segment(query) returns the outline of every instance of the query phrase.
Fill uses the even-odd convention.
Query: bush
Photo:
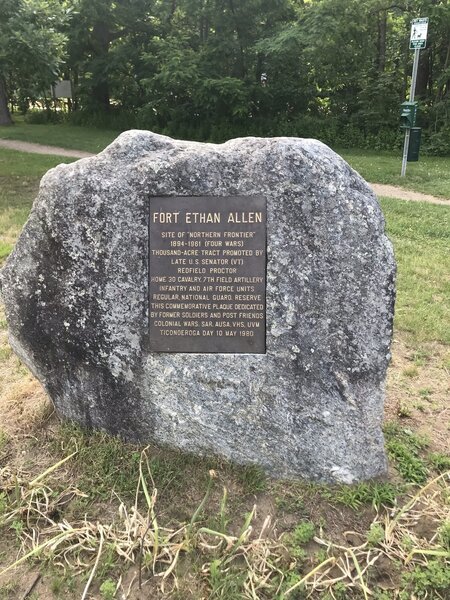
[[[29,124],[39,125],[40,124],[51,124],[60,123],[66,120],[66,113],[59,111],[54,111],[46,109],[45,110],[35,109],[31,109],[25,114],[24,121]]]
[[[334,148],[356,148],[380,150],[398,150],[402,148],[403,140],[403,131],[393,126],[366,128],[358,121],[353,121],[346,117],[341,118],[317,116],[309,114],[290,116],[282,114],[270,119],[266,116],[256,115],[252,117],[221,117],[196,113],[188,114],[181,108],[174,110],[164,117],[158,114],[153,104],[149,103],[132,112],[115,107],[108,112],[99,112],[83,109],[70,113],[66,118],[70,124],[120,131],[133,128],[145,129],[180,139],[219,143],[238,137],[252,136],[261,137],[286,136],[317,139]],[[423,154],[450,155],[450,129],[431,135],[428,146],[423,145]],[[26,122],[55,122],[45,119],[46,111],[30,111],[30,120]]]
[[[93,112],[85,110],[78,110],[73,112],[68,115],[68,122],[73,125],[93,127],[101,129],[109,129],[119,131],[136,128],[137,119],[135,113],[130,111],[125,111],[113,108],[108,112]]]
[[[450,126],[442,129],[438,132],[430,133],[428,142],[424,145],[424,149],[427,154],[437,156],[450,156]]]

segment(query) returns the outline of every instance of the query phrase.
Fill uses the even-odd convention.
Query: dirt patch
[[[0,307],[0,321],[2,325],[0,332],[0,428],[6,435],[11,436],[32,431],[38,422],[46,419],[53,410],[51,403],[40,384],[22,364],[18,358],[14,355],[8,343],[6,325],[4,317],[3,307]]]
[[[381,184],[370,183],[370,185],[377,196],[381,196],[388,197],[410,201],[428,202],[429,203],[450,206],[450,199],[439,198],[432,195],[413,191],[396,186]]]

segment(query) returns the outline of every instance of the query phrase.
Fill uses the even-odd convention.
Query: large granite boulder
[[[274,475],[351,483],[383,474],[386,470],[382,430],[384,382],[389,359],[393,317],[395,264],[391,245],[384,232],[384,220],[375,196],[363,179],[330,149],[318,141],[289,138],[262,139],[252,138],[237,139],[218,145],[179,141],[144,131],[125,132],[99,155],[52,169],[44,176],[29,218],[0,277],[13,349],[44,386],[60,415],[90,427],[100,428],[130,440],[155,441],[198,453],[217,453],[239,463],[256,463]],[[266,352],[261,354],[209,353],[162,353],[149,351],[148,246],[150,196],[211,196],[228,197],[257,195],[267,198],[267,225]]]

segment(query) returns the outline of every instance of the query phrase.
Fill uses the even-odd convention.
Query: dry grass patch
[[[385,412],[387,421],[398,419],[406,426],[429,439],[430,449],[436,452],[450,453],[450,407],[448,401],[450,394],[450,350],[448,346],[434,342],[421,343],[419,347],[411,344],[405,336],[397,334],[393,342],[392,351],[393,358],[388,372],[387,385],[387,398]],[[413,369],[414,376],[410,376]]]
[[[32,430],[37,424],[47,417],[53,410],[49,400],[40,384],[22,364],[12,351],[8,343],[4,308],[0,304],[0,413],[2,417],[0,429],[6,434],[11,435]]]

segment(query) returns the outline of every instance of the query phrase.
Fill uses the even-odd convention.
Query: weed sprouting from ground
[[[256,494],[264,491],[267,487],[267,478],[262,468],[255,465],[248,466],[240,467],[235,470],[237,480],[242,487],[245,494]]]
[[[442,473],[446,471],[450,471],[450,456],[440,453],[430,453],[428,457],[430,464],[437,472]]]
[[[107,600],[112,600],[115,598],[117,589],[117,584],[113,581],[110,579],[106,579],[101,585],[99,590],[101,595],[102,599]]]
[[[380,545],[385,538],[385,531],[383,526],[379,522],[375,522],[371,524],[371,525],[369,530],[367,534],[367,539],[368,545],[374,547]]]
[[[450,590],[450,566],[448,561],[436,559],[415,566],[412,571],[404,574],[403,579],[405,588],[400,598],[403,600],[409,600],[409,598],[448,598]]]
[[[303,521],[296,526],[293,532],[290,537],[291,542],[296,545],[302,545],[307,543],[313,539],[315,532],[315,525],[311,522],[307,521]]]
[[[393,459],[395,466],[404,479],[408,482],[418,484],[422,484],[426,481],[428,474],[428,469],[426,463],[419,453],[428,446],[428,440],[415,434],[408,429],[402,428],[396,423],[388,423],[385,427],[386,445],[389,456]]]
[[[355,510],[359,508],[363,505],[372,505],[376,510],[383,506],[393,506],[396,502],[397,497],[401,491],[401,487],[388,482],[363,482],[352,486],[345,485],[338,488],[327,488],[323,490],[322,494],[328,501],[345,505]]]
[[[450,552],[450,520],[446,521],[439,527],[438,532],[438,537],[439,541],[443,548],[449,552]]]

